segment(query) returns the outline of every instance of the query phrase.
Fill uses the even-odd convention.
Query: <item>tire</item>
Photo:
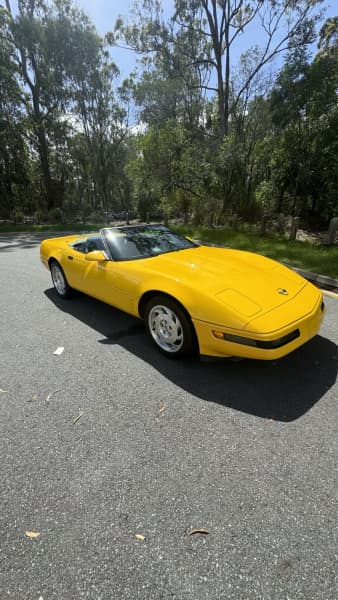
[[[56,291],[59,296],[64,299],[69,298],[72,294],[72,289],[69,285],[63,270],[59,263],[54,259],[50,267],[51,275],[53,284]]]
[[[151,298],[147,304],[144,313],[144,319],[147,331],[156,347],[165,355],[171,358],[177,358],[192,354],[196,349],[196,335],[188,314],[185,311],[177,302],[170,298],[164,295]]]

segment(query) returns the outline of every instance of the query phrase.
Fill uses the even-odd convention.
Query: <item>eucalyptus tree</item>
[[[198,129],[205,116],[205,93],[202,88],[209,81],[209,70],[207,65],[203,69],[197,58],[201,59],[207,50],[201,46],[205,43],[195,31],[178,27],[173,19],[165,19],[161,2],[157,0],[149,0],[135,5],[135,22],[128,26],[121,17],[116,21],[114,31],[106,36],[111,44],[125,43],[140,55],[138,74],[134,81],[134,98],[136,105],[140,110],[140,120],[147,125],[163,122],[168,119],[177,119],[192,133]]]
[[[253,203],[255,187],[258,183],[259,166],[257,160],[256,147],[261,137],[268,134],[269,120],[262,119],[266,110],[264,101],[272,85],[272,77],[269,71],[274,58],[279,55],[306,45],[315,40],[315,26],[321,15],[313,10],[322,0],[259,0],[255,1],[237,0],[176,0],[174,19],[178,27],[198,32],[204,42],[205,54],[197,59],[198,63],[209,67],[211,73],[210,82],[204,86],[209,93],[215,95],[217,106],[217,127],[215,131],[220,143],[217,162],[219,166],[217,171],[219,183],[219,193],[223,200],[223,212],[228,208],[248,211]],[[256,28],[259,44],[252,46],[250,39],[252,27]]]
[[[76,145],[79,171],[77,177],[82,193],[87,196],[87,201],[93,211],[105,211],[107,214],[113,210],[120,210],[122,205],[126,204],[126,193],[127,181],[124,171],[125,156],[127,151],[127,139],[129,130],[130,84],[127,80],[119,86],[119,70],[115,63],[111,61],[110,55],[103,40],[97,39],[98,44],[86,45],[87,58],[82,65],[74,72],[73,91],[73,108],[76,126]]]
[[[140,53],[173,54],[173,46],[177,57],[181,53],[185,60],[185,64],[199,74],[199,88],[216,95],[218,112],[218,134],[220,141],[228,134],[230,120],[244,95],[255,82],[258,75],[277,55],[315,41],[315,25],[318,15],[314,14],[314,8],[323,0],[175,0],[173,14],[165,23],[159,0],[139,0],[137,20],[127,27],[121,18],[116,22],[114,36],[115,42],[123,41]],[[256,26],[261,43],[254,48],[254,59],[240,86],[232,85],[236,55],[241,54],[241,48],[251,48],[248,39],[252,25]],[[187,38],[199,40],[198,51],[193,46],[190,52],[180,46],[180,32]]]
[[[8,42],[11,46],[13,59],[18,73],[18,80],[24,92],[21,96],[21,110],[25,113],[28,123],[27,130],[30,134],[30,143],[39,155],[41,175],[42,198],[46,208],[50,209],[59,204],[62,190],[53,173],[53,154],[58,150],[54,138],[67,135],[67,111],[71,101],[71,83],[74,71],[82,58],[82,50],[86,45],[88,36],[94,35],[94,29],[84,13],[73,7],[70,0],[55,0],[51,3],[44,0],[18,0],[17,13],[13,11],[11,0],[5,0],[9,25],[6,35]]]
[[[205,154],[201,153],[201,148],[191,137],[191,132],[181,123],[173,118],[151,126],[143,133],[134,139],[135,154],[126,167],[127,173],[133,185],[133,193],[134,201],[142,218],[148,213],[155,216],[161,211],[162,215],[183,216],[186,223],[191,212],[201,216],[205,213],[206,206],[205,191],[206,184],[210,177],[210,165],[205,159]]]
[[[324,221],[338,213],[338,82],[337,57],[335,52],[319,52],[312,62],[304,50],[300,50],[289,56],[277,79],[276,85],[270,96],[270,111],[275,130],[275,148],[272,153],[271,174],[275,189],[279,191],[279,207],[295,212],[300,212],[304,218]]]
[[[22,92],[16,78],[16,65],[12,58],[12,49],[8,39],[9,20],[6,11],[0,6],[0,136],[0,213],[2,217],[8,217],[13,209],[21,209],[21,202],[27,189],[27,177],[28,163],[25,142],[23,132],[23,122],[20,108]]]
[[[138,0],[135,17],[129,24],[119,18],[110,37],[111,43],[127,45],[137,51],[143,58],[144,69],[135,93],[142,117],[148,124],[173,119],[188,126],[184,107],[188,104],[195,107],[195,120],[190,128],[193,143],[199,145],[197,172],[204,172],[203,165],[208,164],[208,176],[204,178],[204,189],[210,206],[221,208],[222,212],[232,208],[236,210],[252,204],[261,166],[260,138],[270,134],[265,102],[273,82],[272,62],[275,57],[313,42],[315,38],[315,26],[319,17],[315,10],[322,0],[175,0],[172,14],[165,17],[160,0]],[[252,46],[251,38],[252,26],[256,29],[259,44]],[[196,177],[195,192],[199,186],[200,177]]]
[[[141,58],[139,65],[139,73],[134,77],[133,95],[144,135],[139,134],[135,143],[136,155],[127,170],[133,184],[135,200],[143,213],[161,208],[166,211],[183,212],[186,218],[192,207],[199,200],[206,154],[211,140],[209,121],[210,117],[210,104],[202,87],[209,80],[208,68],[204,69],[196,61],[197,56],[201,57],[205,51],[201,46],[200,36],[195,32],[178,28],[172,20],[168,22],[164,19],[160,1],[141,4],[136,11],[136,23],[129,27],[120,19],[116,22],[115,29],[108,37],[111,44],[124,43],[138,52]]]
[[[321,55],[326,53],[330,53],[331,57],[335,57],[337,60],[338,50],[338,16],[334,16],[327,19],[322,26],[319,33],[319,39],[318,43],[319,53]]]

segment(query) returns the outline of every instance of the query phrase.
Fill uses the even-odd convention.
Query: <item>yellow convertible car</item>
[[[73,290],[78,290],[144,320],[147,331],[158,349],[169,357],[178,357],[198,350],[203,356],[234,356],[268,360],[279,358],[293,351],[317,334],[323,317],[324,309],[322,294],[318,289],[294,272],[274,261],[260,255],[236,250],[200,245],[171,231],[162,225],[138,225],[106,228],[95,234],[75,235],[44,240],[40,249],[42,262],[50,271],[56,291],[63,299],[69,297]]]

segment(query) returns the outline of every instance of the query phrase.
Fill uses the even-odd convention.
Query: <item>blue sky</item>
[[[116,19],[120,15],[127,16],[134,3],[134,0],[75,0],[75,3],[86,12],[86,13],[92,20],[96,26],[100,34],[103,34],[111,28]],[[172,8],[174,3],[173,0],[162,0],[163,9],[168,11]]]
[[[128,17],[135,0],[75,0],[75,4],[85,12],[95,25],[100,35],[104,35],[107,31],[112,30],[118,16]],[[112,52],[112,58],[118,66],[121,72],[122,77],[127,76],[136,64],[136,57],[131,51],[124,49],[114,48]],[[174,4],[173,0],[163,0],[162,5],[164,10],[169,12]]]
[[[76,0],[77,6],[83,9],[95,25],[100,35],[104,35],[108,31],[112,29],[117,18],[120,15],[127,18],[133,6],[134,0]],[[133,52],[125,49],[113,48],[112,53],[112,58],[118,66],[121,72],[121,76],[126,77],[136,64],[136,58]],[[324,0],[323,5],[327,10],[326,16],[333,16],[338,14],[338,7],[336,6],[336,0]],[[259,36],[260,32],[257,27],[252,27],[250,33],[249,46],[259,44]],[[162,5],[165,13],[170,14],[174,3],[174,0],[162,0]]]

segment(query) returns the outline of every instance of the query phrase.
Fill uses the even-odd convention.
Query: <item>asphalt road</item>
[[[0,389],[0,600],[259,600],[338,600],[337,488],[338,410],[338,300],[326,297],[327,315],[320,335],[292,355],[274,363],[220,361],[207,363],[192,361],[172,362],[158,354],[144,334],[142,323],[81,294],[71,301],[59,301],[51,287],[50,277],[39,261],[38,236],[0,236],[1,326]],[[24,533],[30,531],[41,534],[33,540]],[[190,532],[199,528],[207,528],[208,534]],[[52,353],[59,347],[65,347],[60,357]]]

